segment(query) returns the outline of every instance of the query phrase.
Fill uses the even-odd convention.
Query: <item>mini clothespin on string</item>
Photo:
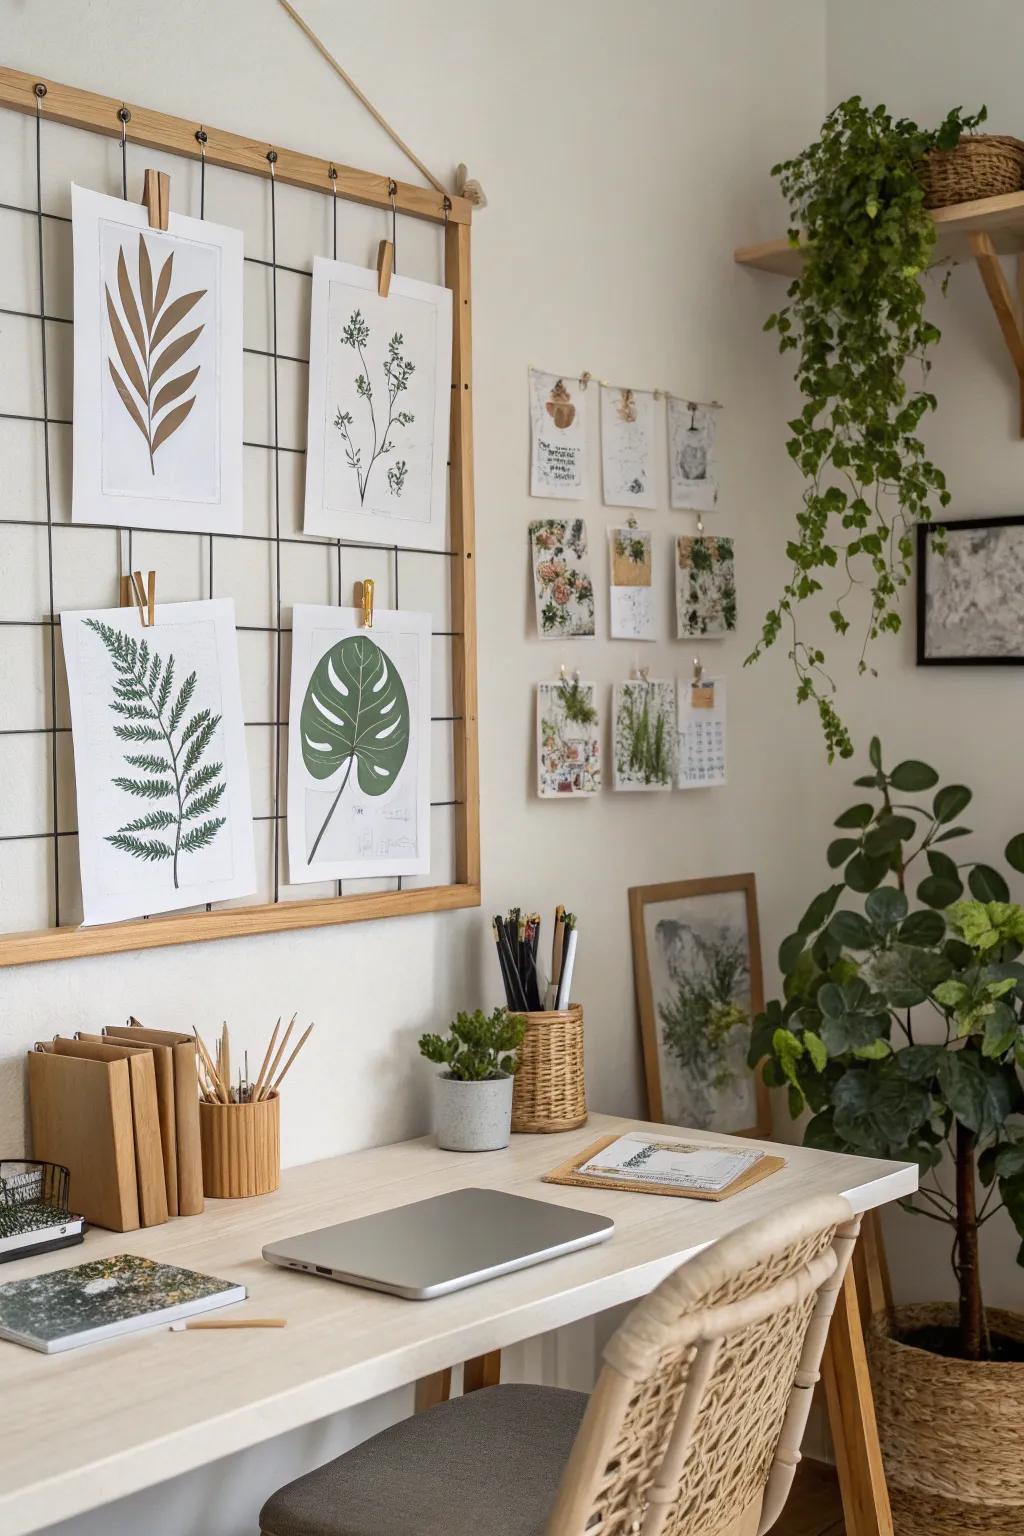
[[[693,672],[692,681],[695,686],[700,686],[703,678],[703,665],[699,655],[695,655],[693,659]]]
[[[121,577],[121,606],[133,606],[137,607],[143,627],[153,627],[155,620],[155,591],[156,573],[152,570],[148,572],[146,588],[143,588],[141,572],[137,571]]]
[[[704,523],[702,515],[699,511],[697,517],[697,530],[698,536],[703,536],[705,531]]]
[[[144,185],[143,202],[147,210],[150,228],[164,231],[168,231],[169,213],[169,177],[168,173],[146,168],[144,175]]]
[[[650,682],[650,666],[636,666],[634,669],[636,680],[640,680],[646,684]]]
[[[569,675],[566,667],[563,662],[560,666],[560,678],[562,683],[567,683],[569,680]],[[580,672],[578,668],[575,668],[572,674],[572,681],[577,685],[580,681]]]
[[[631,529],[636,529],[639,525],[635,512],[631,512],[626,519],[626,526]]]
[[[374,601],[374,579],[366,578],[357,584],[357,604],[362,608],[362,620],[364,627],[369,628],[373,626]]]
[[[389,293],[390,284],[394,269],[396,234],[396,207],[397,183],[393,180],[389,180],[388,189],[392,210],[392,240],[383,239],[379,242],[377,259],[378,295],[386,298]]]

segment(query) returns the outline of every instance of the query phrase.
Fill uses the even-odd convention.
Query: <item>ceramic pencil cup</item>
[[[204,1193],[207,1197],[232,1199],[261,1195],[277,1190],[280,1182],[280,1099],[275,1092],[260,1101],[228,1104],[201,1102],[199,1107]]]

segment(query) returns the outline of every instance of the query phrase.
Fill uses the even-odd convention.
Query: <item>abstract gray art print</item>
[[[934,530],[920,525],[918,531],[918,664],[1024,664],[1024,517],[945,523],[945,554],[936,547]]]

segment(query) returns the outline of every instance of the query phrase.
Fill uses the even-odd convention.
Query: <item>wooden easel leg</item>
[[[451,1392],[451,1368],[447,1368],[416,1381],[415,1388],[415,1412],[419,1413],[448,1400]]]
[[[828,1413],[836,1458],[847,1536],[893,1536],[893,1522],[878,1436],[853,1265],[849,1266],[835,1308],[822,1363]]]
[[[501,1368],[501,1351],[494,1351],[464,1362],[463,1394],[499,1384]]]
[[[870,1318],[877,1312],[890,1312],[893,1304],[889,1274],[878,1210],[872,1210],[864,1214],[859,1238],[852,1260],[860,1308],[862,1325],[866,1327]]]

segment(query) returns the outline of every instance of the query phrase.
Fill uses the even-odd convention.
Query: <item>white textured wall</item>
[[[307,0],[303,12],[429,164],[446,176],[464,158],[491,198],[474,229],[474,316],[484,913],[521,900],[549,910],[561,899],[581,914],[579,993],[587,1008],[589,1093],[596,1108],[641,1109],[625,888],[633,883],[755,869],[760,885],[765,954],[769,959],[819,870],[823,827],[808,822],[808,809],[839,805],[843,791],[824,767],[812,717],[793,711],[782,657],[748,673],[739,666],[783,571],[781,526],[798,492],[783,447],[787,371],[759,330],[777,289],[731,264],[731,249],[779,226],[767,166],[808,139],[823,113],[824,8],[814,0],[642,0],[629,6],[607,0],[449,0],[361,5]],[[729,677],[731,769],[726,790],[669,796],[603,796],[597,803],[541,804],[532,795],[533,683],[577,663],[603,686],[629,674],[635,648],[621,643],[540,644],[528,622],[527,519],[557,508],[527,498],[526,372],[528,364],[593,373],[634,386],[657,385],[725,401],[723,497],[715,526],[736,534],[741,634],[704,654]],[[22,1136],[21,1055],[34,1039],[58,1029],[98,1028],[131,1010],[153,1024],[213,1027],[226,1015],[244,1045],[285,1009],[319,1020],[312,1048],[291,1074],[283,1127],[285,1160],[302,1161],[423,1130],[426,1085],[413,1049],[417,1030],[497,995],[485,922],[469,912],[0,972],[0,1145],[17,1150]],[[272,0],[179,0],[178,4],[0,0],[5,63],[386,173],[413,175]],[[295,1437],[104,1517],[77,1522],[73,1534],[204,1531],[205,1536],[249,1535],[262,1493],[392,1411],[383,1404],[363,1420]],[[343,254],[366,261],[384,227],[382,216],[358,214],[344,224]],[[587,513],[599,582],[598,632],[608,633],[601,578],[605,526],[621,517],[594,501]],[[654,526],[667,588],[669,535],[693,529],[689,515],[668,513],[664,493]],[[643,652],[656,674],[690,668],[691,648],[666,641]],[[410,272],[415,252],[431,276],[428,246],[400,224],[398,261]],[[1009,404],[993,385],[994,410],[979,423],[1005,437]],[[904,717],[892,744],[924,749]],[[116,153],[109,149],[105,190],[118,188]]]

